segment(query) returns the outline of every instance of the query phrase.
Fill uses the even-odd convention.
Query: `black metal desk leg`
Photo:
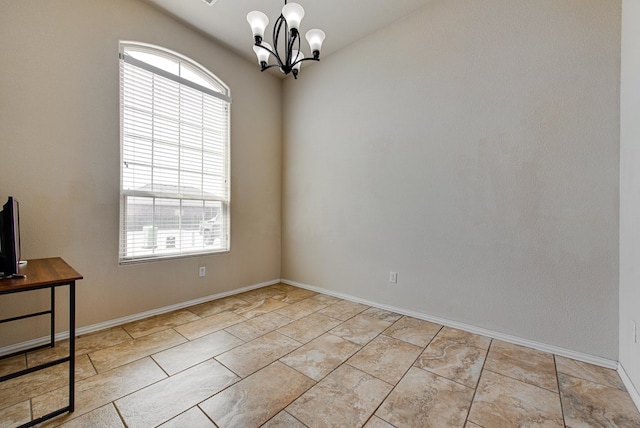
[[[69,384],[69,412],[74,412],[75,394],[75,311],[76,298],[75,293],[75,280],[69,283],[69,306],[70,310],[69,319],[69,352],[70,358],[69,365],[70,363]]]
[[[55,347],[55,286],[51,286],[50,291],[51,289],[51,293],[50,300],[51,298],[50,307],[51,314],[50,331],[50,347]]]

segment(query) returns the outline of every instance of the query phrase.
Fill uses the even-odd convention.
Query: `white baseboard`
[[[76,329],[76,335],[82,335],[91,333],[153,316],[237,294],[259,288],[275,284],[280,282],[350,301],[360,303],[443,325],[519,345],[524,346],[565,357],[603,367],[620,371],[621,367],[617,361],[607,359],[529,340],[462,323],[396,307],[358,298],[347,294],[335,292],[322,288],[285,279],[276,279],[269,281],[176,304],[100,323],[82,327]],[[48,343],[49,336],[27,341],[17,344],[0,348],[0,356],[20,351]],[[56,341],[67,339],[69,335],[68,331],[56,333]],[[635,391],[634,403],[639,403],[638,395],[630,381],[626,376],[627,382],[632,386],[626,388]]]
[[[287,284],[340,298],[346,300],[364,304],[386,310],[458,329],[527,347],[588,363],[607,368],[616,370],[619,362],[608,359],[574,351],[559,347],[525,339],[486,329],[421,313],[387,305],[351,296],[346,294],[335,292],[322,288],[285,279],[281,279],[281,282]]]
[[[280,278],[269,281],[248,286],[226,292],[216,294],[148,311],[100,323],[78,328],[76,330],[76,336],[87,334],[135,321],[153,316],[162,314],[218,299],[238,294],[255,289],[279,283]],[[47,336],[0,348],[0,356],[6,355],[23,351],[38,346],[44,345],[49,343],[50,337]],[[69,330],[55,334],[55,341],[69,339]]]
[[[617,369],[618,373],[630,396],[632,400],[640,412],[640,393],[631,380],[624,369],[624,367],[619,363]]]

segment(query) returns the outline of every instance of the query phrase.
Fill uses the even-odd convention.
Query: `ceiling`
[[[313,28],[321,29],[327,34],[322,49],[322,58],[380,29],[422,7],[433,0],[296,0],[305,10],[305,15],[300,28],[302,34]],[[203,0],[146,0],[186,23],[202,31],[248,60],[257,62],[252,46],[253,40],[250,28],[246,20],[247,13],[253,10],[263,11],[269,17],[270,23],[265,33],[265,41],[271,43],[272,23],[278,18],[285,0],[217,0],[210,6]],[[304,39],[302,49],[306,56],[310,56],[309,47]]]

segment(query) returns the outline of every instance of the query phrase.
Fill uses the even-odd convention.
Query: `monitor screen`
[[[3,207],[0,224],[0,272],[2,272],[2,277],[9,278],[18,276],[20,256],[21,256],[20,239],[19,208],[18,202],[14,197],[9,197],[7,202]]]

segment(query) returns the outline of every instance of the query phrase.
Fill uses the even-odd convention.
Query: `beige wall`
[[[23,258],[62,256],[86,278],[79,282],[77,318],[81,327],[280,278],[281,143],[281,81],[259,72],[255,66],[139,0],[0,0],[0,157],[0,198],[14,195],[21,203]],[[231,135],[232,217],[232,251],[228,254],[123,266],[118,266],[119,161],[119,85],[118,44],[121,39],[155,44],[178,52],[204,65],[230,86],[233,99]],[[0,301],[2,315],[37,305],[29,299],[14,297]],[[23,327],[2,330],[0,346],[15,341]],[[202,265],[207,267],[206,278],[198,278],[198,268]],[[36,338],[46,334],[46,330],[32,331]]]
[[[281,147],[281,82],[259,73],[253,65],[138,0],[0,0],[0,159],[0,199],[12,194],[21,200],[24,258],[62,256],[85,276],[78,289],[78,326],[90,325],[277,278],[284,278],[411,310],[611,359],[618,358],[618,172],[621,176],[620,265],[620,358],[638,385],[637,348],[630,346],[627,330],[638,296],[633,264],[635,240],[631,220],[635,217],[632,137],[634,121],[624,118],[638,102],[633,96],[622,97],[622,164],[618,164],[620,1],[601,0],[487,1],[437,0],[423,10],[312,66],[305,65],[299,80],[284,83],[284,152]],[[232,88],[232,250],[231,254],[125,266],[117,264],[119,156],[117,41],[133,40],[160,45],[189,56],[214,72]],[[45,295],[32,300],[14,296],[0,301],[2,315],[43,304]],[[635,88],[636,58],[627,53],[622,87]],[[20,328],[0,334],[0,346],[22,339],[24,330],[41,337],[42,330]],[[636,43],[632,25],[626,25],[624,47]],[[388,271],[399,271],[398,286],[388,285]],[[207,277],[198,279],[197,267],[207,265]],[[281,169],[284,176],[281,214]]]
[[[640,391],[640,231],[638,226],[640,221],[640,201],[637,197],[640,193],[640,22],[640,3],[636,0],[623,0],[622,15],[621,107],[620,156],[620,269],[620,351],[619,360],[632,381],[637,391]],[[633,324],[635,320],[638,330],[637,344],[633,339]]]
[[[298,81],[287,80],[284,85],[283,208],[282,278],[365,299],[615,361],[618,356],[618,248],[620,0],[484,0],[437,0],[420,11],[312,66],[304,66]],[[389,271],[398,271],[398,285],[388,284]]]

